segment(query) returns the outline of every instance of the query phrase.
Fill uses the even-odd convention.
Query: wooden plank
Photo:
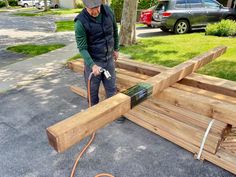
[[[218,100],[213,99],[205,96],[195,94],[177,89],[169,87],[164,91],[156,96],[156,98],[174,105],[180,107],[184,108],[191,111],[199,114],[204,115],[213,119],[216,119],[222,122],[233,125],[236,125],[236,105],[225,102]]]
[[[182,139],[175,136],[163,130],[136,117],[128,113],[127,113],[124,115],[130,119],[128,120],[130,120],[143,127],[157,134],[174,143],[195,154],[199,152],[199,147],[196,146],[188,143]],[[236,174],[236,157],[231,155],[230,153],[222,149],[220,149],[215,155],[210,153],[206,151],[203,151],[202,156],[202,158],[207,160],[218,166],[227,170],[234,174]]]
[[[206,90],[222,94],[234,97],[236,97],[236,82],[227,80],[226,79],[218,78],[210,76],[193,73],[191,74],[180,81],[179,82],[179,83]],[[126,59],[122,58],[121,60],[118,60],[116,66],[120,68],[126,69],[131,71],[152,76],[159,74],[159,73],[167,70],[171,68],[166,67],[148,64],[143,62],[135,61],[130,59]]]
[[[70,86],[71,91],[85,98],[87,98],[87,91],[85,89],[78,87],[74,86]]]
[[[148,107],[151,109],[159,112],[173,118],[189,125],[198,127],[198,129],[206,130],[211,120],[211,118],[192,112],[182,108],[178,107],[172,105],[159,100],[160,99],[153,98],[151,98],[147,100],[144,102],[140,104],[147,107]],[[212,126],[210,132],[216,134],[220,136],[222,135],[224,130],[227,128],[227,124],[221,122],[216,120]]]
[[[183,84],[176,83],[172,85],[172,87],[185,91],[192,93],[194,93],[200,95],[206,96],[212,98],[216,98],[214,99],[230,103],[236,104],[236,97],[229,96],[222,94],[217,93],[206,90],[200,89],[195,87],[183,85]]]
[[[96,105],[81,113],[79,113],[71,117],[48,128],[47,127],[47,131],[49,142],[57,151],[61,152],[67,149],[76,143],[80,141],[85,137],[91,134],[100,128],[111,122],[131,109],[131,98],[124,94],[120,93]],[[216,58],[222,54],[226,51],[226,47],[218,47],[200,56],[181,64],[166,72],[164,72],[147,80],[146,83],[153,85],[153,90],[152,94],[154,95],[178,81],[185,77],[192,72],[196,71],[200,67]]]
[[[234,97],[236,97],[236,83],[235,81],[231,81],[210,76],[203,75],[197,74],[191,74],[191,75],[184,79],[179,82],[180,83],[186,85],[187,85],[214,92],[229,96]]]
[[[198,147],[200,147],[205,131],[193,126],[186,124],[175,119],[153,110],[147,108],[141,105],[139,105],[129,112],[129,113],[137,117],[142,120],[147,122],[155,126],[156,127],[174,135],[188,142],[197,146]],[[215,154],[220,142],[221,138],[220,136],[216,136],[211,133],[209,133],[205,144],[204,149],[211,153]]]

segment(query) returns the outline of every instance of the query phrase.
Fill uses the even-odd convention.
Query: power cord
[[[79,161],[83,155],[87,150],[88,148],[92,143],[95,138],[95,133],[93,133],[88,143],[87,144],[82,150],[79,154],[74,163],[71,173],[70,177],[74,177],[76,168],[78,164]],[[88,103],[90,108],[91,106],[91,98],[90,89],[92,88],[90,88],[92,76],[93,76],[93,73],[91,72],[88,79],[87,87]],[[113,175],[106,173],[100,173],[102,174],[98,174],[94,177],[114,177]]]

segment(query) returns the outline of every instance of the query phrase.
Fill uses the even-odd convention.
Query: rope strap
[[[205,143],[206,140],[210,130],[215,120],[216,119],[212,119],[208,126],[208,127],[206,131],[202,140],[202,141],[199,152],[198,153],[197,158],[199,161],[204,147]]]

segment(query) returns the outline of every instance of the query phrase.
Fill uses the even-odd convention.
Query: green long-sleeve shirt
[[[77,48],[79,49],[81,55],[84,60],[86,65],[87,65],[91,68],[92,68],[94,64],[95,64],[88,51],[88,47],[87,40],[86,32],[82,24],[78,19],[75,24],[75,35],[77,44]],[[118,50],[119,48],[119,42],[118,29],[114,15],[113,11],[110,8],[110,10],[113,15],[113,20],[114,38],[114,50]],[[102,13],[101,13],[96,17],[96,21],[101,22],[102,18]]]

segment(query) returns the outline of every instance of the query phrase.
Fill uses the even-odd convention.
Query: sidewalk
[[[67,60],[69,58],[77,54],[78,52],[75,42],[63,48],[58,49],[45,54],[34,57],[26,60],[9,65],[0,69],[0,93],[16,88],[19,86],[24,85],[33,81],[33,80],[49,74],[51,73],[57,68],[61,67]]]

